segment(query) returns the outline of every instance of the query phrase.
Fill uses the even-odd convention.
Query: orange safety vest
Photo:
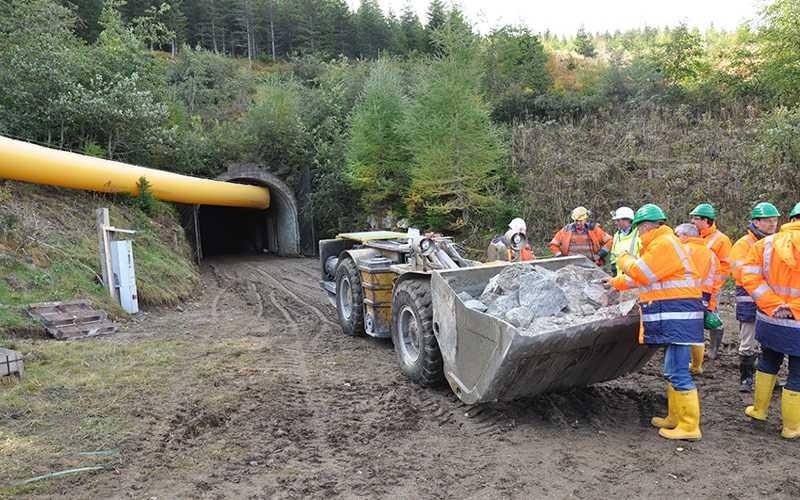
[[[795,356],[800,356],[800,291],[800,222],[792,222],[783,225],[778,233],[762,239],[756,242],[749,253],[745,265],[740,269],[744,287],[754,300],[758,308],[756,319],[756,338],[763,346],[775,351]],[[776,309],[783,304],[788,305],[795,319],[772,317]]]
[[[714,278],[716,292],[713,294],[709,304],[709,311],[715,311],[717,307],[719,298],[719,292],[724,284],[731,270],[731,255],[732,244],[728,236],[718,230],[715,223],[708,228],[700,232],[700,236],[705,242],[707,247],[716,255],[719,262],[719,267]]]
[[[642,326],[640,330],[640,342],[651,344],[698,344],[703,342],[703,329],[704,307],[702,303],[701,279],[696,267],[689,254],[669,226],[663,225],[640,236],[642,246],[639,259],[625,253],[618,258],[617,264],[624,273],[612,279],[610,284],[619,291],[638,287]]]
[[[716,274],[719,262],[715,254],[707,248],[706,243],[700,238],[689,238],[684,245],[700,276],[701,282],[701,288],[703,295],[703,299],[707,304],[713,295],[717,293],[714,277]]]
[[[576,232],[576,225],[573,223],[564,227],[556,233],[549,245],[551,252],[555,255],[561,254],[565,256],[572,254],[584,255],[593,261],[598,258],[601,247],[610,251],[613,243],[613,238],[601,228],[599,224],[593,224],[590,230],[587,224],[585,232]]]
[[[747,234],[743,236],[733,244],[730,255],[731,261],[731,273],[735,280],[737,286],[742,286],[741,273],[741,268],[745,263],[749,252],[758,239],[752,232],[748,230]]]
[[[749,252],[758,240],[758,238],[752,231],[748,230],[747,234],[739,239],[733,246],[731,252],[731,271],[736,283],[735,293],[736,307],[736,320],[746,322],[754,322],[756,318],[756,309],[755,304],[752,298],[746,291],[743,286],[742,279],[742,268],[746,263]]]

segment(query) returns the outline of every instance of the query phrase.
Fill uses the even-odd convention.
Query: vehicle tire
[[[433,313],[430,280],[410,279],[397,284],[393,297],[391,334],[402,372],[413,382],[423,386],[432,386],[439,385],[444,381],[442,356],[433,329]]]
[[[363,293],[361,277],[354,261],[350,258],[345,258],[338,263],[335,273],[336,295],[336,306],[340,324],[344,333],[349,336],[365,336],[364,323],[363,300]]]

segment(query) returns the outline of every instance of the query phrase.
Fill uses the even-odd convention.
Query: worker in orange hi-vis
[[[667,381],[668,416],[651,418],[652,425],[659,428],[659,435],[669,439],[697,440],[701,439],[699,395],[689,370],[691,346],[702,344],[705,307],[702,302],[701,280],[698,272],[686,249],[666,223],[666,216],[662,209],[651,203],[637,209],[633,223],[638,229],[642,245],[639,258],[623,253],[617,257],[617,263],[624,274],[604,280],[606,285],[620,291],[638,287],[641,312],[640,342],[665,347],[664,374]]]
[[[601,228],[598,223],[590,221],[590,211],[584,207],[578,206],[572,212],[571,217],[573,222],[565,226],[556,233],[549,245],[550,250],[554,256],[584,255],[599,266],[603,265],[613,245],[613,238]]]
[[[756,316],[756,339],[762,346],[755,378],[754,403],[746,408],[745,413],[755,420],[766,421],[768,408],[783,359],[788,356],[788,378],[782,392],[781,407],[783,422],[782,436],[787,439],[800,439],[800,202],[789,213],[790,222],[782,226],[779,232],[757,241],[749,252],[741,271],[741,277],[744,287],[753,299],[758,309]]]
[[[719,262],[715,254],[707,248],[706,244],[699,236],[699,232],[693,224],[686,223],[675,227],[675,234],[681,241],[697,269],[701,279],[703,305],[707,307],[712,296],[717,293],[716,284],[714,279]],[[703,374],[704,344],[691,345],[691,355],[690,372],[695,375]],[[708,316],[708,310],[703,316]]]
[[[724,332],[722,324],[716,312],[718,304],[718,293],[730,273],[731,261],[730,255],[732,247],[731,239],[717,228],[716,222],[717,214],[716,210],[710,203],[702,203],[690,212],[691,221],[698,229],[701,237],[711,251],[715,253],[720,263],[715,279],[717,293],[711,296],[708,309],[714,319],[713,323],[720,326],[716,328],[709,328],[709,346],[708,357],[713,360],[717,357],[721,345]]]

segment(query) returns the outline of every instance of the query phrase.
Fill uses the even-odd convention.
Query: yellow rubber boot
[[[691,361],[689,367],[690,373],[694,375],[698,375],[703,373],[703,362],[705,349],[705,345],[690,345],[691,357]]]
[[[675,414],[675,410],[676,406],[674,402],[674,390],[671,384],[667,384],[667,395],[668,415],[665,417],[651,417],[651,423],[654,427],[672,429],[677,426],[677,418]]]
[[[700,429],[700,409],[699,398],[697,389],[693,389],[688,391],[674,391],[674,399],[676,415],[678,423],[674,429],[660,428],[659,435],[665,438],[670,439],[696,441],[701,439],[702,435]]]
[[[800,438],[800,392],[792,391],[784,388],[782,392],[782,398],[781,405],[783,420],[783,424],[782,437],[788,439],[793,439]]]
[[[745,413],[752,418],[758,420],[767,420],[767,412],[777,378],[777,375],[768,374],[760,371],[756,371],[754,386],[754,404],[746,408]]]

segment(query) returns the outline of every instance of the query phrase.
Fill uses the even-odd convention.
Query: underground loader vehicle
[[[549,391],[587,385],[615,378],[637,370],[649,360],[654,351],[638,343],[639,318],[636,309],[627,315],[533,334],[518,329],[506,321],[466,307],[458,294],[465,291],[474,297],[479,296],[488,282],[509,263],[482,264],[462,257],[449,237],[421,235],[412,231],[405,233],[378,231],[339,234],[338,238],[319,241],[321,284],[336,308],[343,333],[352,336],[366,335],[393,339],[401,369],[413,382],[426,386],[438,385],[444,379],[460,399],[468,404],[513,399]],[[536,265],[553,270],[572,264],[589,267],[594,266],[586,257],[576,256],[536,260]]]

